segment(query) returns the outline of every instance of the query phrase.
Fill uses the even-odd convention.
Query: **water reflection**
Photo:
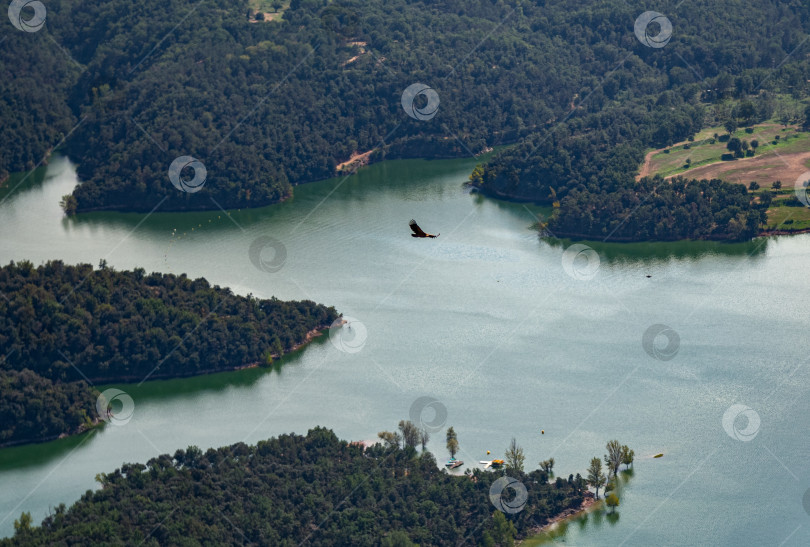
[[[80,446],[89,443],[99,434],[99,430],[95,429],[80,435],[76,435],[44,443],[37,443],[0,449],[0,471],[8,471],[39,467],[51,463],[64,457]]]
[[[13,201],[16,195],[22,194],[26,191],[34,190],[40,188],[45,179],[48,168],[46,164],[30,172],[11,174],[4,184],[0,185],[0,203],[9,198],[9,202]],[[57,157],[57,161],[61,158]]]
[[[527,546],[535,546],[558,542],[565,542],[569,532],[573,530],[578,534],[586,532],[589,526],[596,530],[602,527],[605,522],[612,527],[619,523],[620,515],[618,508],[608,508],[603,497],[600,501],[585,511],[569,518],[559,522],[552,528],[533,537],[527,538],[523,544]],[[621,501],[634,475],[634,468],[619,471],[619,479],[615,484],[615,488],[609,492],[614,493]]]
[[[617,243],[590,241],[576,242],[586,244],[597,252],[603,262],[613,266],[619,266],[630,265],[639,263],[652,264],[669,262],[673,259],[687,261],[699,260],[720,256],[746,258],[745,257],[761,258],[766,255],[770,238],[758,238],[750,241],[735,243],[728,243],[713,241],[642,242],[636,243]],[[548,247],[561,250],[572,245],[575,241],[569,239],[541,238]]]
[[[281,377],[288,368],[297,364],[303,357],[304,351],[328,344],[328,333],[314,338],[307,345],[278,359],[270,367],[256,367],[234,371],[222,372],[182,378],[149,381],[142,384],[114,384],[114,386],[126,390],[132,397],[140,402],[147,402],[165,400],[178,400],[184,398],[196,398],[203,393],[216,393],[235,388],[243,389],[252,387],[262,379],[274,376]],[[102,389],[108,386],[98,386]]]

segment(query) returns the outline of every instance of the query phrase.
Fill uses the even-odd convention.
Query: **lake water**
[[[462,186],[476,160],[386,162],[363,169],[355,176],[297,187],[293,201],[250,211],[139,215],[98,213],[65,220],[57,203],[77,182],[69,161],[56,156],[47,168],[30,177],[9,194],[20,178],[13,178],[0,195],[0,261],[61,259],[70,263],[107,261],[110,266],[203,276],[238,293],[326,302],[354,320],[342,352],[325,335],[272,370],[250,370],[186,379],[117,386],[131,395],[136,407],[130,423],[50,443],[0,450],[0,535],[10,535],[21,512],[30,510],[38,523],[57,503],[70,503],[95,486],[95,474],[194,444],[204,449],[327,425],[345,440],[367,440],[409,418],[414,400],[433,396],[458,434],[462,459],[469,463],[502,455],[512,436],[525,448],[527,467],[553,455],[558,476],[585,471],[591,457],[603,455],[605,442],[615,438],[635,449],[635,473],[622,490],[619,518],[596,515],[569,526],[559,540],[578,545],[810,545],[810,517],[801,503],[810,485],[808,418],[810,414],[810,347],[807,314],[810,235],[783,237],[742,244],[692,243],[623,245],[588,243],[598,254],[599,267],[588,270],[589,251],[563,266],[566,244],[545,242],[531,229],[536,209],[469,195]],[[287,260],[275,274],[260,270],[250,261],[250,245],[262,235],[283,243]],[[409,219],[442,237],[424,240],[409,237]],[[646,349],[642,345],[644,333],[656,323],[670,326]],[[428,445],[440,461],[447,457],[441,430]],[[433,421],[433,406],[422,417]]]

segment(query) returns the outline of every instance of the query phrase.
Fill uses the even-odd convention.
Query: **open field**
[[[694,179],[716,179],[748,185],[754,181],[762,187],[756,193],[769,192],[773,193],[773,202],[768,211],[768,231],[797,231],[810,230],[810,208],[784,206],[785,201],[792,197],[795,181],[804,173],[810,170],[810,133],[799,131],[796,126],[784,126],[770,122],[754,126],[750,133],[743,129],[736,130],[732,136],[747,141],[757,140],[759,144],[755,156],[728,160],[721,159],[729,151],[726,146],[728,139],[719,140],[714,136],[727,134],[722,127],[707,128],[695,135],[694,140],[679,143],[667,148],[648,152],[638,178],[659,174],[667,178],[680,174]],[[777,190],[771,186],[774,181],[781,181],[783,187]]]
[[[736,182],[748,185],[752,180],[763,186],[770,186],[773,181],[781,181],[785,185],[792,185],[801,174],[808,170],[808,163],[810,159],[810,139],[806,138],[802,142],[804,150],[795,152],[780,152],[774,151],[754,157],[716,163],[690,170],[687,175],[691,178],[702,179],[719,179],[731,182]]]
[[[779,157],[810,150],[810,133],[801,132],[794,126],[784,127],[775,123],[764,123],[752,127],[753,132],[749,133],[744,129],[736,130],[732,136],[750,142],[756,140],[759,144],[755,156],[726,161],[721,158],[730,151],[726,148],[727,139],[715,139],[714,134],[721,136],[727,133],[720,127],[705,129],[696,135],[693,142],[681,142],[667,148],[649,152],[641,169],[639,177],[659,174],[665,177],[683,174],[696,178],[711,178],[703,173],[725,173],[729,170],[736,171],[739,164],[766,158],[782,164]],[[701,171],[702,167],[715,167],[715,163],[722,167],[716,170]],[[769,179],[773,171],[762,178],[765,182],[781,179]],[[733,172],[726,180],[735,181],[736,176]]]
[[[786,231],[793,231],[810,230],[810,208],[806,207],[800,207],[772,206],[768,211],[768,229],[773,230]]]
[[[255,15],[260,12],[265,14],[264,22],[275,21],[280,21],[283,17],[284,11],[289,8],[290,0],[250,0],[249,5],[251,12],[251,21],[256,22]],[[277,11],[276,8],[277,5],[281,7]]]

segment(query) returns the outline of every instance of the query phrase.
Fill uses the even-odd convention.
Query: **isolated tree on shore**
[[[550,477],[552,476],[553,472],[554,462],[554,458],[550,458],[539,463],[542,470]]]
[[[611,508],[611,513],[614,512],[616,507],[619,506],[619,499],[617,495],[613,493],[609,494],[605,499],[606,504]]]
[[[452,458],[454,458],[456,453],[458,452],[459,446],[457,439],[457,436],[452,426],[447,429],[446,438],[446,446]]]
[[[611,440],[606,444],[607,454],[604,455],[604,459],[606,466],[608,469],[608,479],[612,473],[615,477],[622,462],[622,446],[618,440]]]
[[[588,470],[588,484],[596,489],[596,499],[599,499],[599,490],[606,482],[606,478],[602,470],[602,461],[597,457],[593,457]]]
[[[623,445],[621,455],[622,461],[621,463],[625,464],[627,469],[633,464],[634,458],[634,451],[627,446],[628,445]]]
[[[420,433],[418,428],[409,420],[401,420],[399,423],[399,429],[402,440],[405,447],[415,448],[420,440]]]
[[[513,437],[505,454],[505,462],[507,469],[513,469],[520,472],[523,472],[525,459],[524,452],[522,448],[517,443],[515,438]]]
[[[72,194],[63,195],[60,201],[60,205],[64,212],[67,216],[71,216],[76,214],[78,203],[76,197]]]

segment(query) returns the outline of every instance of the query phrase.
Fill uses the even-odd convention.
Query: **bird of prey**
[[[423,231],[418,225],[415,220],[412,219],[409,223],[410,228],[414,233],[410,235],[415,238],[436,238],[441,234],[432,235],[434,234],[429,234]]]

